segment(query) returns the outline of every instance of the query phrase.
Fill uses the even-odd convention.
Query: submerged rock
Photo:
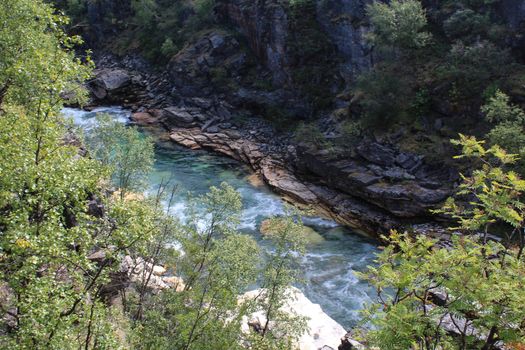
[[[324,237],[312,228],[307,226],[303,226],[300,233],[304,238],[307,244],[312,245],[319,244],[325,241]],[[261,225],[259,229],[262,235],[268,235],[273,233],[278,230],[282,227],[281,223],[279,222],[280,218],[275,218],[273,219],[267,219],[262,221]]]

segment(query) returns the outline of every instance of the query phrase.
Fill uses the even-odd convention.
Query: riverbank
[[[215,95],[211,97],[185,96],[172,87],[169,76],[164,73],[148,71],[146,64],[131,58],[121,60],[106,58],[100,60],[101,66],[90,86],[94,105],[119,103],[133,110],[132,118],[136,124],[159,127],[166,131],[172,141],[193,149],[206,149],[220,153],[248,164],[257,175],[276,192],[294,204],[313,207],[319,214],[376,237],[387,234],[392,230],[414,230],[420,233],[440,235],[441,227],[430,214],[430,210],[435,208],[452,193],[458,175],[454,170],[434,164],[428,164],[423,157],[397,150],[392,140],[363,140],[342,155],[311,149],[307,145],[294,143],[292,132],[279,132],[267,121],[234,104],[232,100],[223,95]]]

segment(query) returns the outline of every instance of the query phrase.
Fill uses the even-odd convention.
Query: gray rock
[[[131,78],[129,74],[125,71],[120,69],[109,69],[101,71],[97,74],[96,83],[107,91],[116,90],[125,87],[131,83]]]
[[[376,164],[386,166],[390,166],[394,164],[395,160],[395,152],[391,149],[385,146],[375,142],[371,142],[369,143],[363,143],[357,147],[357,151],[360,156],[369,161]]]
[[[415,178],[416,177],[410,174],[404,169],[397,167],[391,167],[393,168],[389,168],[384,172],[384,176],[392,180],[414,180]]]
[[[344,59],[344,63],[341,66],[341,71],[344,78],[348,81],[358,73],[369,69],[372,65],[373,60],[371,47],[366,40],[366,35],[369,30],[365,12],[366,5],[372,1],[367,0],[319,0],[317,3],[317,17],[323,28],[336,46]]]
[[[167,124],[171,126],[184,127],[188,127],[196,125],[196,117],[188,112],[186,109],[179,107],[169,107],[164,109],[164,116],[163,121]]]

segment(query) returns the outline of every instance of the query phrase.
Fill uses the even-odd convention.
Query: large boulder
[[[120,104],[138,100],[144,89],[144,85],[140,76],[126,70],[118,68],[106,68],[108,69],[96,70],[95,73],[95,78],[89,82],[88,87],[92,97],[97,104],[112,103],[118,103]]]
[[[105,69],[96,73],[96,78],[92,81],[90,85],[92,93],[97,99],[102,100],[106,99],[108,95],[126,87],[130,85],[131,81],[131,78],[127,72],[123,70],[119,69]]]
[[[287,292],[288,297],[284,305],[281,310],[289,314],[306,318],[306,330],[299,339],[296,345],[298,350],[337,349],[341,343],[341,339],[347,334],[346,330],[339,324],[324,312],[320,306],[311,302],[300,290],[291,286]],[[265,313],[261,310],[259,310],[244,318],[242,328],[243,332],[249,332],[254,329],[256,330],[266,323]],[[239,298],[240,302],[244,302],[259,297],[264,296],[264,290],[258,289],[246,293]],[[352,340],[352,343],[359,348],[359,343]],[[270,329],[273,327],[278,327],[278,325],[270,323]]]

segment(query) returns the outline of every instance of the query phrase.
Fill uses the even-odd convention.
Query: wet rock
[[[155,125],[159,122],[158,118],[151,114],[147,112],[138,112],[136,113],[132,113],[131,118],[131,120],[135,123],[139,125]]]

